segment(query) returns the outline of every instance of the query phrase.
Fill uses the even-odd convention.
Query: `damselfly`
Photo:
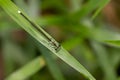
[[[51,45],[51,47],[55,49],[56,53],[57,52],[60,50],[61,46],[59,43],[52,38],[47,35],[46,34],[41,28],[38,27],[40,26],[38,26],[33,22],[26,17],[22,12],[18,10],[18,13],[28,21],[35,29],[39,32],[48,40],[50,45]]]

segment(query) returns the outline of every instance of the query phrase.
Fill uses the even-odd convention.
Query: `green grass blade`
[[[82,18],[89,14],[90,13],[97,8],[98,8],[94,15],[93,14],[92,18],[95,18],[97,15],[105,6],[107,4],[111,1],[109,0],[104,0],[100,1],[96,0],[89,0],[82,8],[74,13],[73,14],[73,18],[77,20]]]
[[[51,52],[44,47],[38,43],[36,43],[37,46],[42,54],[46,61],[46,63],[48,66],[51,73],[55,80],[65,80],[65,79],[62,74],[59,68],[51,54]]]
[[[43,58],[41,57],[37,57],[39,58],[35,58],[34,60],[27,64],[23,67],[12,74],[5,79],[6,80],[24,80],[28,78],[37,72],[42,68],[45,66],[45,62]]]
[[[82,8],[74,13],[73,14],[73,18],[77,20],[80,19],[84,17],[90,13],[95,9],[97,8],[100,3],[98,3],[98,0],[89,0]]]
[[[119,47],[120,47],[120,40],[107,40],[104,42],[112,46]]]
[[[120,34],[118,32],[115,32],[115,31],[109,31],[109,30],[103,28],[103,29],[100,28],[93,29],[93,32],[91,33],[93,36],[92,39],[93,39],[104,44],[106,44],[110,46],[117,47],[117,48],[120,48]],[[104,33],[104,36],[103,36]],[[104,30],[103,29],[104,29]]]
[[[99,43],[93,42],[92,41],[92,46],[95,52],[98,59],[98,63],[99,62],[101,66],[103,71],[104,71],[105,75],[105,80],[117,80],[117,76],[113,66],[112,65],[109,59],[109,57],[106,51],[105,47],[101,46]]]
[[[0,0],[0,5],[13,19],[25,30],[38,41],[47,48],[53,53],[55,54],[65,62],[71,66],[73,68],[82,74],[87,78],[90,80],[95,80],[95,79],[82,65],[72,56],[62,47],[61,48],[58,52],[55,51],[53,47],[51,47],[47,39],[41,34],[32,26],[31,25],[26,19],[19,14],[18,15],[18,10],[20,10],[18,7],[9,0]],[[46,35],[52,38],[53,40],[53,38],[42,29],[42,31],[44,31]],[[40,26],[39,28],[41,28]]]
[[[51,56],[52,53],[47,49],[39,43],[36,41],[35,42],[33,38],[32,40],[35,44],[39,50],[39,52],[41,52],[46,61],[46,63],[52,75],[55,80],[65,80],[65,79],[57,64],[56,63],[56,62],[52,55]]]
[[[97,9],[92,17],[93,20],[100,12],[111,0],[102,0],[100,3],[99,8]]]

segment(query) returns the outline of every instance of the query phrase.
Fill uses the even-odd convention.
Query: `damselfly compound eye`
[[[20,13],[22,12],[18,10],[19,15]]]

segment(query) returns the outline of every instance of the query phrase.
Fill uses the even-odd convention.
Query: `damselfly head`
[[[19,15],[21,12],[19,9],[18,11]]]

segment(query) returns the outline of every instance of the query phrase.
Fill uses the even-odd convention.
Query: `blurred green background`
[[[105,8],[103,4],[108,0],[101,0],[101,3],[96,0],[11,0],[19,7],[31,17],[31,19],[38,23],[41,26],[52,36],[59,42],[61,43],[63,47],[67,50],[96,78],[96,80],[120,80],[120,22],[120,4],[119,6],[120,2],[119,0],[113,0],[106,5]],[[16,71],[20,69],[24,66],[29,63],[37,57],[42,56],[42,60],[36,63],[43,63],[41,68],[35,72],[32,73],[32,69],[27,65],[28,72],[29,71],[31,71],[31,75],[24,80],[86,80],[83,76],[76,71],[65,63],[60,59],[54,55],[51,54],[51,52],[41,45],[36,45],[38,44],[35,39],[34,39],[26,32],[6,14],[2,8],[0,8],[0,80],[2,80],[12,74]],[[97,11],[95,10],[98,10],[103,7],[104,7],[101,12],[96,16]],[[53,67],[56,66],[55,68]],[[57,79],[56,77],[57,74]]]

